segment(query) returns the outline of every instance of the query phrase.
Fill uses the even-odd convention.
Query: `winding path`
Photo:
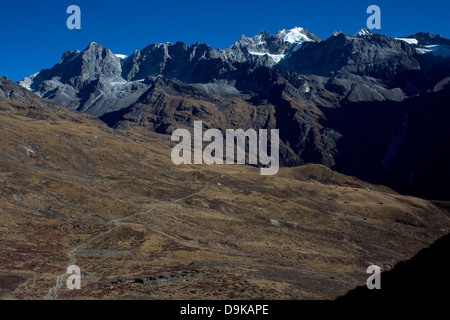
[[[148,210],[128,216],[121,218],[114,219],[105,223],[108,224],[114,224],[116,225],[112,228],[93,237],[73,248],[66,254],[70,260],[68,266],[76,264],[75,253],[81,248],[100,238],[101,238],[115,230],[120,226],[117,223],[136,216],[148,214],[166,201],[159,201],[151,205],[151,206]],[[63,285],[63,280],[67,273],[63,273],[57,277],[55,286],[51,287],[48,293],[45,298],[47,300],[53,300],[58,298],[58,291]],[[209,187],[211,182],[225,177],[222,175],[206,182],[206,188],[202,188],[195,192],[186,196],[176,199],[170,202],[175,203],[181,201],[199,194]]]

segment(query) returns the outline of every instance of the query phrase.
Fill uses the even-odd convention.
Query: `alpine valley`
[[[227,49],[215,49],[203,43],[155,43],[128,55],[118,54],[92,41],[84,50],[66,51],[58,63],[16,83],[5,77],[0,78],[0,284],[0,298],[10,299],[334,299],[367,282],[366,268],[373,263],[388,271],[447,234],[450,227],[450,166],[450,40],[425,32],[394,38],[362,29],[355,36],[337,32],[324,40],[303,28],[297,27],[272,34],[264,31],[252,37],[243,36]],[[280,129],[280,169],[275,176],[261,176],[256,165],[175,165],[171,160],[171,133],[178,128],[193,129],[194,121],[202,121],[203,129]],[[81,268],[81,290],[66,289],[66,267],[75,264]]]

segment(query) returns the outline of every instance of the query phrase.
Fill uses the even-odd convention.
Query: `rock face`
[[[226,55],[230,60],[238,62],[250,62],[262,61],[265,66],[271,67],[293,52],[299,49],[304,42],[309,42],[320,41],[320,38],[319,38],[305,29],[296,27],[290,30],[283,29],[279,31],[274,35],[267,32],[268,31],[263,31],[253,37],[248,38],[243,35],[240,40],[236,42],[230,47],[225,50]],[[264,56],[264,60],[260,59]]]
[[[448,102],[450,98],[450,87],[447,86],[444,90],[420,94],[399,102],[393,101],[376,101],[349,103],[338,109],[324,109],[325,126],[329,127],[342,135],[335,148],[340,151],[336,155],[334,169],[344,173],[351,174],[372,182],[388,185],[401,192],[415,195],[431,199],[450,199],[446,187],[450,178],[450,172],[445,164],[450,160],[449,144],[445,142],[450,138],[450,111],[448,107]]]
[[[67,51],[56,65],[50,69],[46,69],[20,82],[45,99],[67,107],[71,109],[89,113],[97,116],[102,114],[105,110],[114,110],[122,108],[135,101],[146,85],[136,82],[126,82],[121,78],[122,66],[121,60],[108,49],[92,42],[84,51]]]
[[[448,199],[449,195],[442,191],[448,172],[440,159],[447,159],[448,114],[446,106],[450,80],[450,59],[444,54],[450,40],[424,33],[396,39],[362,30],[355,36],[338,33],[323,41],[302,27],[290,30],[281,30],[274,34],[263,31],[250,39],[244,36],[226,50],[214,49],[205,44],[196,43],[190,46],[181,42],[150,45],[125,58],[114,54],[108,49],[92,42],[84,51],[66,52],[59,63],[19,82],[46,100],[99,117],[112,127],[131,129],[136,127],[167,134],[179,127],[191,127],[194,120],[202,120],[206,126],[223,130],[230,128],[280,128],[280,163],[285,166],[293,166],[309,163],[318,163],[373,182],[385,184],[406,193],[433,198]]]
[[[129,80],[137,80],[146,78],[148,76],[155,76],[162,75],[166,77],[176,78],[186,82],[208,82],[216,72],[220,74],[222,67],[226,71],[228,66],[225,62],[225,57],[222,51],[212,49],[209,45],[199,43],[189,46],[181,42],[174,44],[169,43],[161,44],[154,44],[147,47],[134,53],[124,61],[122,74],[124,79]],[[218,62],[218,67],[212,67]]]
[[[302,48],[293,53],[279,65],[281,68],[303,74],[312,74],[324,76],[332,76],[340,74],[349,74],[380,79],[387,81],[392,81],[406,72],[420,70],[420,64],[415,58],[416,53],[413,47],[402,41],[396,40],[380,34],[371,34],[360,36],[351,36],[341,33],[331,37],[326,40],[318,43],[313,42],[304,44]]]
[[[318,41],[321,39],[302,28],[296,28],[289,30],[281,30],[275,35],[263,32],[251,38],[243,37],[227,50],[214,49],[206,44],[197,43],[190,46],[181,42],[174,43],[152,44],[143,49],[136,51],[128,57],[113,54],[110,50],[92,42],[84,51],[67,51],[56,65],[50,69],[46,69],[21,81],[20,84],[35,92],[43,98],[70,108],[98,116],[124,108],[137,101],[138,97],[147,89],[152,80],[161,75],[167,78],[175,78],[187,83],[212,83],[220,79],[228,79],[230,74],[248,64],[268,67],[272,67],[287,54],[297,49],[304,42]],[[148,83],[143,82],[148,77]]]
[[[450,39],[448,39],[444,38],[439,35],[434,35],[430,33],[420,32],[417,33],[403,38],[415,39],[418,41],[417,45],[450,45]]]
[[[298,51],[291,56],[292,61],[284,61],[295,65],[296,71],[300,73],[312,73],[326,76],[332,73],[350,73],[363,76],[368,76],[381,79],[387,79],[392,76],[397,71],[419,69],[419,65],[414,58],[415,53],[413,48],[405,43],[380,34],[371,34],[360,36],[351,36],[341,33],[322,42],[306,44],[303,49]],[[308,61],[312,72],[307,72],[306,65]],[[315,60],[313,60],[312,52],[316,53]],[[321,64],[315,63],[321,59]]]
[[[43,105],[43,103],[38,96],[32,93],[28,90],[18,85],[13,81],[12,81],[6,77],[0,77],[0,100],[10,100],[17,101],[22,103],[33,104]]]

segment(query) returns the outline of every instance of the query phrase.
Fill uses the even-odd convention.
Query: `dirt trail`
[[[79,249],[93,242],[93,241],[103,237],[107,235],[118,228],[119,226],[118,222],[124,221],[124,220],[141,215],[145,215],[150,213],[156,209],[161,204],[165,203],[165,201],[158,201],[151,206],[148,210],[128,216],[121,218],[114,219],[105,223],[108,224],[114,224],[114,227],[91,238],[75,247],[68,252],[67,255],[70,260],[68,266],[76,264],[76,259],[74,255]],[[55,286],[51,287],[48,293],[45,298],[47,300],[53,300],[58,298],[58,290],[63,286],[64,280],[63,282],[64,277],[68,275],[67,273],[63,273],[57,277]],[[181,201],[199,194],[209,187],[211,182],[215,181],[224,177],[224,175],[221,175],[210,180],[206,182],[206,187],[200,189],[200,190],[188,195],[171,201],[173,203]]]

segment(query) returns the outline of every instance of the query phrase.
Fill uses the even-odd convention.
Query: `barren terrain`
[[[276,176],[261,176],[258,168],[242,165],[174,165],[170,158],[171,147],[170,136],[153,133],[138,127],[125,131],[113,130],[93,117],[51,105],[40,106],[9,101],[0,101],[0,297],[4,299],[319,299],[332,299],[367,281],[366,268],[372,263],[388,270],[401,260],[409,259],[420,250],[448,232],[450,225],[449,213],[429,201],[400,195],[385,187],[372,185],[332,171],[321,165],[281,168]],[[82,270],[81,290],[67,290],[65,269],[72,264],[78,265]]]

